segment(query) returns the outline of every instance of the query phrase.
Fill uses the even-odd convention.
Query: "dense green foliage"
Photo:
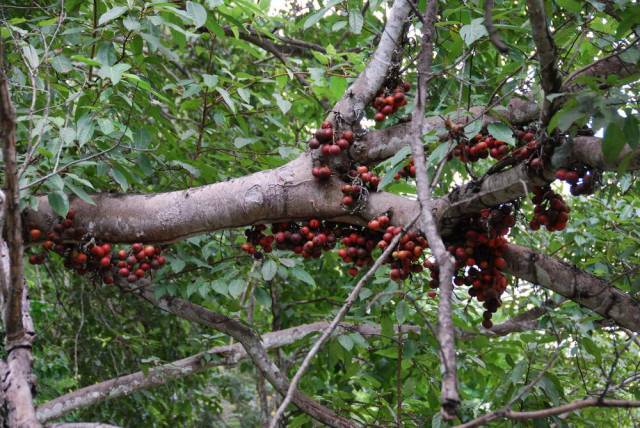
[[[212,183],[282,165],[305,151],[305,141],[368,61],[383,27],[385,1],[331,0],[312,10],[289,1],[284,12],[267,1],[144,2],[132,0],[68,0],[63,3],[9,1],[0,7],[13,99],[17,110],[20,162],[36,147],[21,180],[25,186],[24,205],[33,205],[35,195],[48,194],[51,205],[63,214],[73,196],[88,200],[93,192],[162,192]],[[226,337],[170,315],[89,277],[76,277],[54,257],[43,266],[27,268],[38,340],[34,351],[39,404],[85,385],[185,357],[230,340]],[[382,324],[383,336],[366,339],[356,332],[332,340],[304,378],[300,388],[337,411],[372,424],[390,425],[395,417],[399,381],[405,426],[440,426],[438,345],[428,326],[435,323],[437,300],[426,297],[427,274],[416,275],[401,286],[410,298],[403,298],[383,267],[363,293],[346,320]],[[506,404],[557,355],[554,365],[515,405],[518,409],[544,408],[602,391],[614,364],[613,385],[637,373],[640,347],[618,328],[602,324],[594,314],[569,301],[541,317],[540,329],[497,338],[479,334],[482,307],[456,288],[454,321],[457,328],[469,333],[457,346],[463,417],[467,419]],[[156,293],[182,296],[218,312],[241,318],[264,332],[330,318],[355,283],[333,252],[310,262],[279,250],[256,262],[238,249],[244,238],[241,230],[226,230],[194,237],[167,247],[168,264],[153,278]],[[437,76],[430,81],[428,113],[435,116],[492,102],[504,103],[516,93],[540,92],[528,22],[522,1],[497,1],[494,17],[503,40],[513,49],[502,57],[486,38],[481,1],[441,0],[434,65]],[[526,227],[533,206],[523,200],[510,240],[565,259],[634,295],[640,292],[640,184],[635,173],[605,173],[602,186],[594,196],[567,197],[572,210],[570,224],[563,233],[533,232]],[[98,420],[126,426],[258,426],[257,371],[247,359],[236,368],[215,369],[67,415],[67,420]],[[620,20],[604,12],[604,2],[559,0],[546,2],[564,74],[587,65],[622,43],[635,42],[640,16],[637,1],[610,1]],[[623,118],[637,114],[637,81],[615,82],[606,90],[592,80],[555,120],[565,125],[588,123],[637,144],[637,121]],[[493,320],[498,323],[557,296],[537,286],[512,280],[503,305]],[[563,426],[631,426],[640,416],[635,410],[589,409],[554,421]],[[268,39],[276,33],[318,45],[320,49],[299,49],[283,62],[238,35],[250,29]],[[455,160],[448,163],[437,191],[440,196],[470,177],[463,164]],[[414,82],[418,42],[412,38],[404,47],[404,79]],[[397,322],[422,326],[421,334],[410,334],[399,351],[392,325]],[[303,357],[311,338],[282,349],[279,361]],[[414,183],[402,181],[387,185],[386,191],[414,195]],[[640,399],[637,382],[615,392],[621,398]],[[286,426],[310,426],[309,417],[294,410]],[[403,159],[380,164],[379,173],[393,175]],[[640,52],[635,46],[624,53],[630,63],[637,63]],[[470,167],[478,176],[491,164],[488,159]],[[432,162],[444,153],[431,138]],[[410,111],[411,102],[404,112],[378,126],[388,126]],[[48,174],[79,159],[59,174]]]

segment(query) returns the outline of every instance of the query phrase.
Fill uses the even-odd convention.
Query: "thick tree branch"
[[[30,316],[23,270],[23,245],[21,215],[19,205],[20,200],[19,183],[16,159],[16,125],[15,112],[11,101],[7,77],[2,62],[4,58],[3,44],[0,40],[0,140],[3,144],[3,155],[5,178],[4,183],[6,187],[4,194],[0,198],[0,225],[5,223],[6,245],[0,232],[0,272],[4,276],[0,281],[3,288],[2,308],[5,333],[5,349],[7,353],[6,363],[3,362],[0,373],[8,425],[14,427],[40,427],[35,415],[32,392],[33,385],[31,368],[32,356],[31,347],[34,336],[34,330]],[[5,252],[8,251],[8,268]]]
[[[560,91],[562,84],[562,78],[559,71],[557,61],[557,49],[547,23],[547,19],[543,0],[527,0],[528,10],[528,14],[532,29],[532,36],[537,49],[537,54],[540,66],[540,82],[544,92],[544,96],[543,105],[541,111],[540,119],[543,124],[548,123],[554,111],[555,103],[549,101],[547,97]]]
[[[389,12],[386,24],[377,47],[371,59],[365,68],[347,90],[345,96],[334,106],[334,112],[338,112],[349,124],[360,121],[360,114],[365,111],[365,106],[371,101],[384,82],[391,63],[391,59],[395,50],[401,48],[401,39],[403,35],[405,22],[411,10],[410,0],[396,0]]]
[[[544,255],[522,246],[510,244],[504,255],[507,265],[507,271],[513,275],[551,290],[592,310],[607,319],[611,319],[621,326],[640,333],[640,302],[605,281],[587,273],[567,263],[550,256]]]
[[[485,425],[489,422],[498,419],[523,420],[528,420],[546,418],[553,416],[571,413],[587,407],[633,408],[640,407],[640,401],[627,400],[607,399],[600,400],[596,398],[588,398],[590,399],[578,400],[563,405],[539,410],[527,411],[515,411],[511,410],[494,412],[457,426],[455,428],[470,428]]]

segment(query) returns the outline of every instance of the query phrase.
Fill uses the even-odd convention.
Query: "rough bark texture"
[[[537,54],[539,62],[540,83],[544,91],[545,96],[542,105],[540,119],[543,124],[547,124],[558,104],[557,102],[549,101],[548,96],[559,92],[562,85],[562,78],[559,71],[557,61],[557,49],[547,23],[547,19],[543,0],[527,0],[528,12],[530,22],[532,30],[532,36],[537,49]]]
[[[9,426],[18,428],[27,427],[31,428],[41,426],[36,418],[32,394],[33,381],[31,370],[32,358],[31,347],[34,336],[34,331],[29,312],[23,269],[23,245],[21,215],[19,207],[20,196],[16,157],[16,119],[9,91],[8,80],[5,74],[3,64],[0,63],[0,140],[3,144],[3,152],[5,193],[0,199],[0,225],[5,224],[6,246],[2,232],[0,235],[0,261],[1,267],[0,272],[4,277],[0,281],[3,287],[2,312],[4,323],[5,336],[6,364],[2,364],[1,378],[4,402],[7,415],[6,421]],[[3,45],[0,40],[0,62],[3,58]],[[4,251],[8,251],[8,267],[7,260]]]
[[[504,255],[508,265],[506,270],[513,275],[530,282],[547,288],[592,310],[605,318],[612,319],[619,325],[640,333],[640,303],[625,293],[609,284],[605,281],[580,270],[574,266],[555,258],[537,253],[530,249],[521,246],[510,244]]]

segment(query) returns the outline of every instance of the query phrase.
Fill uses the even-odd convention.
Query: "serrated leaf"
[[[95,203],[89,194],[85,192],[82,188],[74,185],[67,181],[65,184],[73,193],[85,202],[91,205],[96,205]]]
[[[364,20],[360,10],[356,9],[351,9],[349,12],[349,23],[350,31],[355,34],[360,34],[362,30]]]
[[[270,281],[275,277],[277,270],[277,265],[274,260],[269,259],[264,262],[261,270],[263,279],[266,281]]]
[[[67,215],[69,208],[69,203],[67,195],[63,192],[58,191],[56,192],[52,192],[47,195],[48,201],[54,212],[61,217],[65,217]]]
[[[223,98],[223,99],[233,114],[235,114],[236,110],[235,109],[235,104],[229,93],[224,88],[218,87],[216,89],[220,94]]]
[[[246,284],[244,280],[240,279],[235,279],[229,284],[228,291],[229,295],[234,298],[239,298],[237,297],[241,296],[244,291]]]
[[[100,16],[98,20],[98,25],[101,26],[119,17],[127,12],[128,8],[124,6],[117,6],[109,10]]]
[[[610,123],[607,127],[604,133],[604,137],[602,143],[602,148],[605,160],[612,163],[618,158],[625,144],[625,134],[617,123]]]
[[[485,18],[476,18],[469,24],[463,26],[460,30],[460,35],[463,39],[466,45],[469,46],[473,44],[477,40],[483,37],[488,35],[486,28],[483,23]]]
[[[515,144],[515,139],[513,136],[513,132],[511,128],[507,125],[503,123],[492,123],[487,126],[488,131],[492,136],[498,140],[503,141],[509,145],[514,146]]]
[[[195,2],[187,1],[186,6],[186,11],[188,15],[192,20],[196,28],[200,28],[200,27],[204,26],[207,20],[207,12],[205,8],[201,5]]]
[[[295,277],[301,281],[309,285],[314,286],[316,285],[315,281],[311,275],[307,272],[301,268],[297,267],[290,270],[290,271],[294,277]]]
[[[275,92],[274,97],[278,106],[282,112],[284,114],[285,114],[291,109],[292,105],[292,103],[285,99],[279,94]]]

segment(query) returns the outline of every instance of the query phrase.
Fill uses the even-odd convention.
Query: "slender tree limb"
[[[470,428],[484,425],[496,419],[527,420],[547,418],[553,416],[571,413],[587,407],[631,408],[636,408],[640,407],[640,401],[611,399],[598,400],[597,398],[588,398],[590,399],[578,400],[562,405],[539,410],[527,411],[516,411],[510,410],[490,413],[463,424],[455,426],[458,428]]]
[[[46,428],[121,428],[118,426],[112,425],[110,424],[90,422],[76,422],[74,423],[59,423],[46,425]]]
[[[411,149],[416,170],[417,194],[421,209],[421,221],[420,228],[428,240],[431,250],[435,257],[439,267],[440,299],[438,315],[439,326],[438,333],[438,339],[441,350],[442,387],[441,398],[443,419],[450,420],[456,417],[456,409],[460,402],[457,384],[454,330],[452,320],[452,306],[451,302],[453,289],[452,278],[455,271],[454,260],[446,249],[439,232],[437,222],[433,213],[434,206],[431,196],[431,185],[426,166],[422,136],[425,108],[427,96],[427,82],[430,75],[433,53],[433,40],[435,36],[435,22],[437,11],[437,0],[431,0],[427,2],[427,7],[423,20],[424,24],[423,28],[422,45],[419,56],[417,94],[411,122]]]
[[[290,384],[287,379],[270,359],[260,339],[252,329],[238,321],[210,311],[203,307],[182,299],[166,297],[161,299],[156,298],[153,291],[146,287],[139,290],[136,295],[157,307],[187,320],[211,327],[232,337],[242,344],[247,353],[257,367],[278,392],[285,395]],[[301,410],[317,420],[329,426],[337,428],[352,428],[356,426],[353,421],[341,416],[300,392],[296,392],[292,398],[292,402]]]
[[[540,119],[543,124],[548,123],[554,111],[555,106],[553,102],[548,100],[549,95],[560,92],[562,84],[562,79],[557,62],[557,49],[554,41],[547,24],[547,20],[543,0],[527,0],[528,14],[532,29],[532,34],[537,50],[537,54],[540,65],[541,85],[544,91],[544,96],[543,105],[541,111]]]
[[[417,219],[417,215],[411,222],[405,226],[403,233],[396,235],[389,245],[371,267],[356,284],[349,295],[345,303],[338,312],[329,326],[315,343],[305,357],[298,370],[292,379],[284,399],[271,420],[270,424],[270,428],[275,428],[291,400],[303,375],[309,367],[312,360],[336,329],[341,321],[346,315],[357,299],[361,290],[395,249],[400,239],[406,230],[412,227]]]
[[[485,0],[484,9],[484,24],[489,34],[489,38],[491,42],[496,48],[500,53],[504,54],[508,53],[509,49],[508,47],[501,38],[497,30],[494,25],[493,20],[493,14],[494,0]]]

